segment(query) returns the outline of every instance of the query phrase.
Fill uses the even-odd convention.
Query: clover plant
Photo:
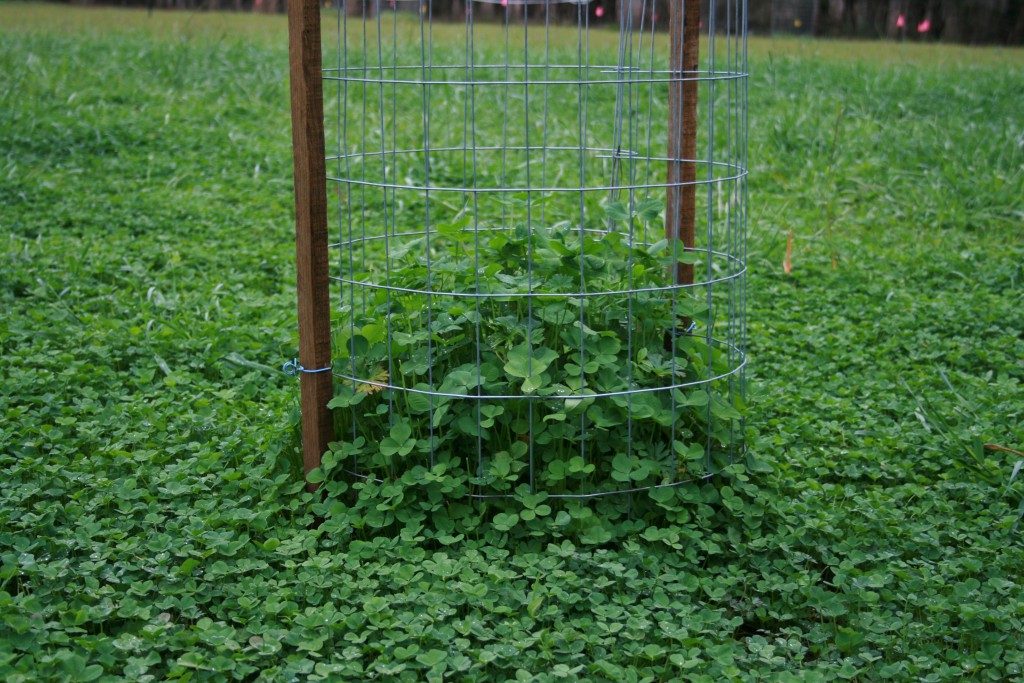
[[[704,263],[706,251],[687,249],[676,239],[647,243],[618,228],[658,217],[657,203],[648,201],[630,211],[618,201],[606,206],[606,224],[614,229],[583,230],[566,223],[536,229],[523,222],[501,230],[474,229],[466,212],[424,234],[389,249],[390,267],[358,273],[356,279],[388,286],[356,289],[334,324],[337,331],[335,366],[341,374],[369,381],[341,381],[332,402],[350,471],[380,483],[391,482],[412,469],[443,466],[446,477],[458,479],[457,495],[508,496],[518,492],[519,518],[538,515],[528,496],[542,491],[550,495],[588,494],[655,487],[706,476],[726,463],[740,407],[726,380],[697,383],[706,378],[727,375],[731,366],[724,345],[708,337],[709,307],[705,287],[675,288],[668,279],[673,263]],[[701,324],[701,331],[683,330],[684,320]]]

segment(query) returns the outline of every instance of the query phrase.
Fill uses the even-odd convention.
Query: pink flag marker
[[[917,29],[919,33],[927,33],[930,29],[930,20],[927,18],[922,21],[922,22],[918,24]]]
[[[899,14],[897,18],[896,23],[896,27],[901,29],[905,27],[905,18],[903,14]]]

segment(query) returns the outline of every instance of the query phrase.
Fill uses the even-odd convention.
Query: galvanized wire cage
[[[385,482],[413,469],[464,473],[471,496],[479,498],[538,492],[569,498],[630,494],[711,476],[741,453],[744,382],[747,130],[746,1],[625,0],[618,6],[595,3],[383,1],[343,0],[325,42],[324,95],[334,254],[332,308],[335,428],[352,475]]]

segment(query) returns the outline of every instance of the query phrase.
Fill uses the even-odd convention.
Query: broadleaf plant
[[[431,240],[413,239],[369,264],[392,258],[387,278],[391,289],[365,287],[365,306],[346,306],[336,327],[337,365],[347,376],[372,380],[340,382],[333,406],[341,442],[366,444],[355,453],[349,448],[348,470],[373,482],[405,481],[409,472],[443,463],[447,468],[444,478],[453,497],[484,496],[502,516],[494,519],[495,529],[513,531],[521,523],[550,518],[551,508],[528,498],[541,492],[561,496],[650,489],[703,477],[728,464],[743,406],[725,380],[703,381],[730,373],[730,357],[704,330],[681,332],[681,318],[709,320],[706,288],[673,288],[667,278],[674,262],[703,263],[707,253],[664,238],[650,245],[636,238],[635,223],[629,232],[584,231],[565,223],[539,229],[520,224],[506,230],[487,230],[470,237],[465,210],[443,223]],[[648,199],[631,210],[616,200],[606,205],[605,220],[618,222],[657,219],[661,204]],[[643,516],[644,510],[620,500],[604,507]],[[369,268],[355,279],[373,284],[382,274]],[[575,526],[590,539],[604,536],[582,521]],[[661,504],[647,496],[651,514]],[[515,499],[511,507],[490,496]]]

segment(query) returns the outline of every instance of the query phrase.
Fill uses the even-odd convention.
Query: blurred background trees
[[[765,0],[751,0],[751,29],[755,30],[755,8],[760,14],[756,19],[763,25],[767,11],[771,32],[806,33],[819,36],[929,40],[968,43],[1022,44],[1024,40],[1024,2],[1020,0]]]
[[[1024,0],[748,0],[748,25],[753,35],[790,34],[824,37],[880,38],[986,44],[1024,45]],[[170,9],[251,11],[272,13],[285,11],[287,0],[68,0],[74,4],[105,4]],[[628,13],[632,1],[639,20],[640,0],[590,0],[586,8],[593,26],[614,22],[619,13]],[[348,0],[350,14],[371,14],[379,6],[390,10],[396,1],[399,11],[419,12],[420,0]],[[461,20],[465,15],[468,0],[432,0],[432,13],[435,19]],[[475,2],[476,19],[503,17],[504,9],[498,2]],[[552,17],[574,21],[578,6],[565,2],[553,9]],[[667,28],[669,0],[654,0],[659,27]],[[525,11],[542,15],[545,11],[542,3],[523,6],[511,0],[512,12],[519,16]],[[724,18],[726,2],[719,0],[716,4]],[[320,0],[326,8],[339,0]],[[706,17],[710,2],[702,0]]]

